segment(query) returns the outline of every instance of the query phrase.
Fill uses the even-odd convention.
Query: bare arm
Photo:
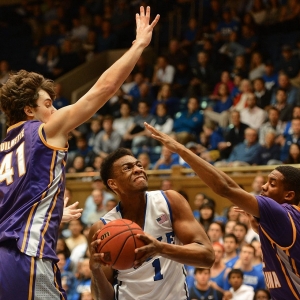
[[[44,127],[48,141],[53,144],[51,145],[65,147],[66,134],[93,116],[95,112],[101,108],[105,104],[107,100],[111,98],[120,87],[132,70],[143,51],[150,43],[154,26],[156,25],[159,19],[159,15],[158,14],[151,24],[149,24],[150,18],[150,7],[147,7],[146,12],[144,11],[144,7],[140,7],[140,14],[136,14],[136,39],[130,49],[116,62],[107,70],[104,72],[92,88],[80,99],[74,104],[63,108],[52,115],[51,118]]]
[[[97,234],[100,229],[104,226],[102,222],[99,221],[93,225],[90,230],[88,240],[89,249],[91,258],[90,259],[90,268],[92,272],[91,284],[91,288],[93,299],[98,300],[114,300],[113,277],[113,271],[111,267],[103,265],[102,263],[100,254],[96,252],[96,249],[99,241],[96,240]]]
[[[139,238],[145,241],[147,245],[137,249],[136,252],[144,252],[145,254],[141,259],[135,262],[136,267],[137,266],[141,265],[147,258],[159,255],[180,263],[198,267],[209,268],[212,266],[214,259],[214,254],[211,243],[203,228],[194,217],[191,209],[186,199],[175,191],[169,190],[164,192],[165,193],[170,203],[173,217],[173,226],[175,235],[177,236],[183,245],[176,245],[158,241],[154,238],[148,235],[139,235]]]
[[[145,123],[146,128],[152,133],[152,137],[159,141],[163,144],[170,150],[179,154],[183,158],[185,162],[189,164],[203,182],[208,186],[217,194],[223,197],[229,199],[233,203],[250,214],[254,216],[259,217],[259,210],[257,200],[254,196],[245,191],[233,180],[226,174],[213,166],[196,155],[179,143],[169,136],[165,134],[160,132],[147,123]]]

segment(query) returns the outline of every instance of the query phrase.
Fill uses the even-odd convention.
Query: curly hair
[[[118,148],[118,149],[108,155],[103,161],[101,165],[100,175],[103,181],[103,182],[108,189],[114,192],[109,186],[107,183],[108,179],[113,178],[113,165],[115,162],[116,161],[121,158],[128,155],[134,157],[133,153],[128,149],[126,148]]]
[[[294,191],[295,193],[295,197],[293,203],[294,204],[298,205],[300,201],[300,184],[299,186],[300,178],[300,170],[294,167],[290,166],[279,166],[274,169],[276,170],[282,174],[284,178],[283,181],[284,188],[288,191]]]
[[[53,101],[55,99],[54,84],[53,80],[45,79],[42,75],[32,72],[28,72],[24,70],[20,70],[19,72],[11,74],[8,80],[4,85],[0,86],[0,107],[6,116],[7,120],[7,125],[10,126],[19,122],[28,119],[23,109],[27,106],[34,108],[38,107],[37,106],[37,100],[39,97],[39,90],[45,90]]]

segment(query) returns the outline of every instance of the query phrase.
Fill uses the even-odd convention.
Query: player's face
[[[34,108],[32,111],[33,115],[33,119],[38,120],[44,123],[46,123],[49,121],[50,117],[56,110],[53,105],[53,103],[49,95],[46,91],[42,90],[40,90],[39,93],[39,97],[37,101],[37,103],[38,107]]]
[[[284,177],[279,171],[275,170],[274,170],[268,175],[268,179],[266,183],[262,186],[262,190],[261,195],[266,196],[273,199],[274,200],[279,203],[283,203],[287,201],[285,201],[286,192],[288,191],[285,191],[283,183]]]
[[[133,191],[146,191],[148,187],[148,180],[147,175],[143,167],[141,162],[134,157],[129,155],[127,155],[117,160],[114,164],[114,170],[115,178],[114,180],[117,186],[117,189],[121,192],[126,190],[126,193],[128,193],[128,190]]]

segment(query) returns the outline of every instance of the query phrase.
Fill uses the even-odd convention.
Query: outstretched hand
[[[75,220],[81,217],[81,212],[82,214],[83,209],[77,208],[79,204],[79,202],[76,202],[68,206],[66,206],[69,199],[67,196],[64,200],[64,207],[63,214],[61,222],[67,223],[68,222],[72,220]]]
[[[144,124],[147,130],[151,133],[151,137],[162,143],[165,146],[171,151],[173,152],[177,152],[180,147],[184,147],[183,145],[176,141],[172,138],[166,134],[163,133],[159,131],[152,126],[145,122],[144,123]]]
[[[151,41],[152,35],[153,30],[158,21],[161,15],[157,15],[150,25],[149,23],[150,21],[150,8],[148,5],[145,13],[145,9],[142,5],[140,8],[140,14],[136,13],[136,40],[132,43],[140,43],[144,46],[142,47],[147,47]]]

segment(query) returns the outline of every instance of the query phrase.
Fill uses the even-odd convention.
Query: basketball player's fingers
[[[68,202],[69,198],[69,197],[65,197],[64,200],[64,206],[65,208]]]
[[[159,13],[158,16],[157,14],[155,18],[150,25],[153,29],[154,28],[158,22],[160,18],[160,17]]]

